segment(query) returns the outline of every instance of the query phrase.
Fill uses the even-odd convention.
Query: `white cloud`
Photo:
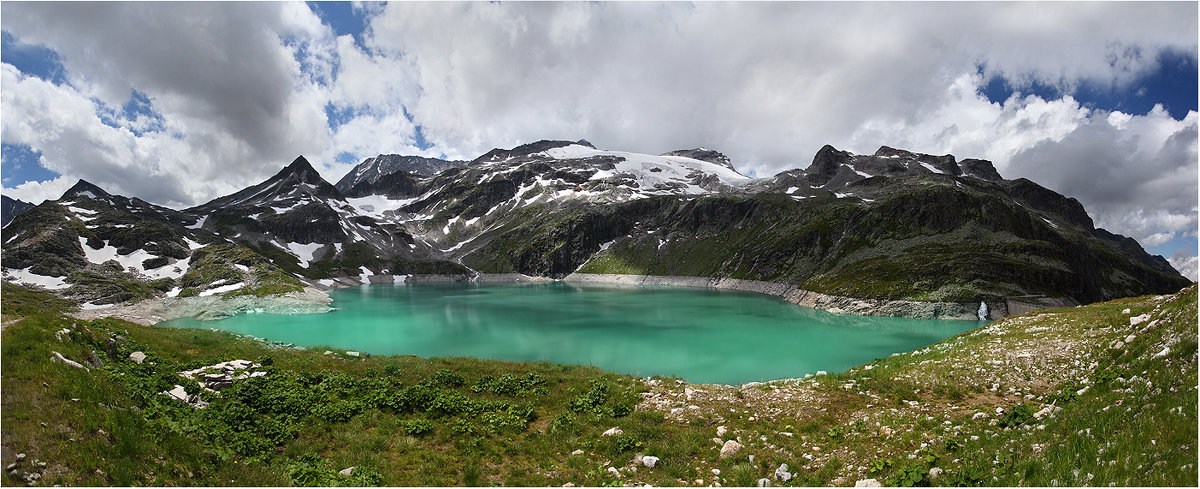
[[[39,204],[45,200],[54,200],[58,198],[77,182],[77,178],[64,175],[51,180],[24,182],[12,188],[5,188],[3,194],[11,198],[35,204]]]
[[[1200,280],[1200,257],[1197,257],[1197,249],[1180,249],[1168,260],[1171,265],[1185,277],[1194,281]]]

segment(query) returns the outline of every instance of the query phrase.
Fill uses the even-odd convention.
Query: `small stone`
[[[353,473],[356,468],[356,466],[352,466],[341,470],[337,473],[341,476],[344,477],[348,477],[352,476]]]
[[[943,473],[943,469],[938,467],[934,467],[929,470],[928,474],[930,479],[932,480],[936,479]]]
[[[572,483],[569,482],[562,485],[564,486],[561,487],[574,487],[576,486]]]
[[[775,479],[785,483],[789,481],[792,477],[792,474],[789,472],[787,463],[782,463],[774,472],[774,477]]]
[[[52,351],[53,356],[50,361],[56,361],[75,368],[84,369],[85,367],[81,364],[65,357],[60,353],[56,351]]]
[[[36,465],[40,468],[45,468],[47,465],[47,463],[43,461],[39,461]]]
[[[22,461],[26,458],[26,454],[24,453],[20,453],[16,454],[15,459],[18,463]]]
[[[571,451],[571,455],[583,455],[584,453],[585,452],[581,449],[577,449],[572,452]]]
[[[643,456],[641,460],[642,465],[648,468],[652,468],[658,463],[660,459],[654,456]]]
[[[710,470],[712,472],[714,476],[719,476],[721,472],[720,469],[714,468]]]
[[[360,352],[354,351],[347,351],[346,354],[348,356],[356,357],[356,358],[361,356]]]
[[[334,352],[327,350],[322,354],[326,355],[330,355],[334,353]]]
[[[607,471],[612,474],[616,477],[620,478],[623,477],[619,470],[615,467],[608,467]]]
[[[879,481],[875,479],[871,478],[872,479],[866,479],[860,480],[855,482],[855,487],[882,487]]]
[[[726,426],[721,425],[717,427],[717,437],[724,437],[728,430]]]
[[[1124,340],[1124,344],[1129,344],[1136,338],[1136,334],[1129,334]]]
[[[728,458],[736,455],[738,451],[742,448],[741,444],[734,440],[729,440],[725,442],[720,450],[720,458]]]
[[[17,463],[14,462],[7,465],[5,468],[6,471],[10,471],[14,470],[17,466]]]
[[[1122,311],[1122,314],[1128,315],[1131,314],[1131,309],[1127,308]]]
[[[766,478],[759,478],[756,483],[756,487],[770,487],[771,485],[771,480]]]
[[[614,427],[609,429],[602,433],[602,436],[613,436],[623,434],[623,432],[620,428],[616,427]]]

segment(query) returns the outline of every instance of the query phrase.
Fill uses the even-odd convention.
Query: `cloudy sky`
[[[1066,3],[613,3],[44,3],[4,2],[0,7],[3,42],[0,69],[1,177],[4,195],[34,202],[57,197],[79,177],[121,194],[179,208],[199,204],[262,180],[302,153],[332,182],[365,157],[394,153],[470,159],[485,151],[540,139],[588,139],[599,147],[651,153],[702,146],[721,150],[746,174],[760,177],[807,165],[822,144],[869,154],[883,144],[921,152],[991,159],[1005,178],[1026,177],[1082,201],[1099,226],[1134,238],[1195,276],[1197,245],[1197,6],[1196,2]]]

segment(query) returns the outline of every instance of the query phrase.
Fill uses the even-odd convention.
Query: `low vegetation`
[[[775,486],[846,485],[873,478],[886,485],[1153,485],[1196,486],[1197,360],[1196,286],[1172,296],[1130,298],[1078,308],[1045,311],[996,322],[913,352],[880,359],[839,374],[740,386],[695,385],[671,378],[641,379],[580,366],[454,358],[380,357],[330,348],[282,349],[224,332],[147,327],[112,319],[85,321],[69,317],[70,303],[7,284],[3,288],[3,456],[5,485],[526,485],[753,485],[765,477]],[[262,376],[239,379],[215,393],[177,374],[236,359],[251,360]],[[162,393],[182,385],[191,400],[211,403],[200,409]],[[79,366],[54,361],[56,352]]]

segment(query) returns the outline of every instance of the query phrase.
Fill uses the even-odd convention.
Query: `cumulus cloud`
[[[355,4],[369,24],[360,37],[337,36],[302,3],[283,3],[149,4],[4,3],[2,28],[25,43],[43,44],[61,55],[70,83],[59,86],[4,68],[3,141],[41,150],[46,168],[92,180],[116,191],[171,205],[193,205],[256,182],[302,152],[334,181],[358,159],[389,152],[470,159],[488,150],[546,138],[587,138],[601,147],[655,153],[704,145],[727,153],[742,172],[763,176],[806,165],[823,144],[867,153],[882,145],[992,159],[1007,178],[1026,177],[1082,200],[1099,225],[1153,244],[1196,233],[1196,114],[1177,121],[1159,108],[1144,114],[1099,111],[1083,105],[1069,95],[1081,82],[1127,92],[1138,78],[1157,69],[1161,51],[1197,52],[1195,3],[662,3],[427,3]],[[980,91],[992,76],[1002,76],[1020,91],[1036,84],[1058,88],[1067,95],[1053,100],[1020,93],[993,104]],[[145,94],[156,117],[107,120],[95,116],[127,102],[132,90]]]
[[[1168,259],[1171,265],[1185,277],[1195,281],[1200,280],[1200,256],[1197,256],[1197,249],[1181,249]]]

